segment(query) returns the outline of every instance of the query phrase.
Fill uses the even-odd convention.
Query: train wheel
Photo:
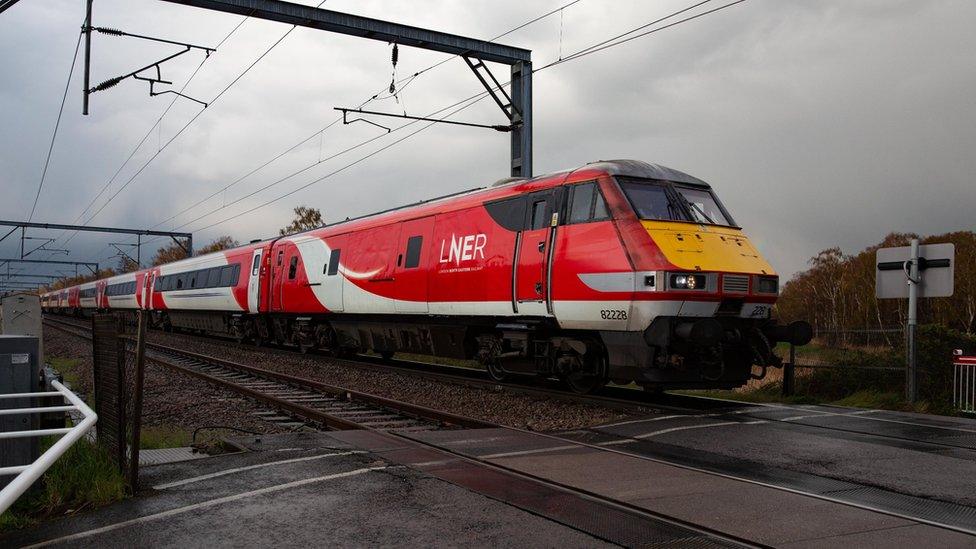
[[[578,394],[588,394],[598,389],[604,385],[606,381],[604,361],[598,358],[593,358],[587,359],[578,355],[572,358],[578,361],[579,367],[561,377],[562,380],[571,391]],[[589,356],[593,353],[591,353],[585,356]]]
[[[509,379],[509,375],[497,362],[497,360],[491,360],[486,365],[487,372],[493,381],[501,383],[505,382]]]

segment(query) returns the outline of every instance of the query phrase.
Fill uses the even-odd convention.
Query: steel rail
[[[972,535],[976,534],[976,530],[962,526],[922,517],[896,509],[849,500],[796,487],[772,483],[736,474],[732,474],[628,450],[608,447],[563,437],[557,434],[542,433],[514,427],[500,425],[471,419],[483,426],[546,438],[563,445],[567,444],[656,463],[664,464],[699,473],[738,481],[851,507],[858,508],[904,519],[919,523]],[[572,492],[576,496],[592,499],[653,518],[686,527],[736,543],[750,545],[754,543],[659,513],[650,511],[585,490],[567,485],[493,462],[489,459],[470,455],[413,437],[406,433],[378,429],[343,420],[354,425],[347,428],[367,430],[396,439],[408,440],[416,444],[478,464],[482,466]],[[174,349],[175,353],[208,358],[216,363],[227,362],[222,359]],[[316,381],[270,372],[277,376],[317,385]],[[238,390],[234,385],[215,378],[216,383]],[[268,402],[280,400],[263,394],[260,400]],[[237,365],[260,372],[268,372],[259,368]],[[64,330],[80,337],[89,337],[82,333]]]

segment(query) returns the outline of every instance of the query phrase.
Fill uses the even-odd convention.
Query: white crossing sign
[[[908,298],[907,338],[906,397],[909,402],[915,402],[917,390],[917,344],[916,340],[918,299],[922,297],[947,297],[952,295],[954,290],[954,243],[920,245],[918,239],[911,239],[911,246],[879,249],[876,255],[876,297],[880,299],[885,298]]]
[[[954,243],[918,245],[918,265],[919,279],[917,283],[918,297],[950,297],[954,291]],[[905,299],[909,297],[910,287],[908,275],[912,266],[910,262],[912,258],[911,246],[878,249],[876,257],[876,297],[880,299],[893,298]]]

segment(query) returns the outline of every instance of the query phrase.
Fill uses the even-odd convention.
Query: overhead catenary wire
[[[186,207],[175,214],[155,224],[154,228],[167,223],[199,207],[209,200],[218,196],[259,171],[318,136],[320,137],[329,129],[342,121],[343,117],[339,116],[320,129],[280,152],[270,159],[207,196]],[[434,69],[458,57],[457,55],[450,55],[437,62],[406,77],[394,81],[397,87],[397,92],[382,96],[383,92],[388,92],[390,86],[385,86],[375,94],[363,101],[357,108],[362,108],[373,101],[389,99],[402,92],[421,75]],[[573,0],[554,9],[535,17],[488,40],[490,43],[497,40],[562,11],[569,7],[583,0]],[[285,178],[288,179],[322,162],[316,162]],[[338,154],[344,153],[375,140],[377,138],[371,138],[362,143]],[[339,155],[332,155],[325,160],[334,158]]]
[[[634,36],[627,37],[636,31],[670,19],[706,3],[711,0],[705,0],[694,5],[671,13],[650,23],[642,25],[612,38],[576,51],[562,59],[558,59],[533,70],[533,74],[561,64],[582,58],[590,54],[606,50],[638,38],[652,34],[699,18],[739,4],[746,0],[737,0]],[[386,150],[427,129],[437,122],[432,122],[414,132],[343,166],[332,172],[309,182],[280,196],[247,210],[213,223],[193,229],[195,232],[208,229],[253,212],[322,181]],[[467,101],[474,100],[473,102],[445,116],[446,118],[472,105],[479,100],[487,97],[489,92],[484,91],[438,111],[443,111]],[[244,198],[216,209],[196,219],[202,219],[238,202]],[[278,181],[262,188],[258,192],[274,186],[296,175],[291,174]],[[398,131],[417,122],[413,121],[393,129],[391,133]],[[194,221],[175,227],[179,229]],[[366,143],[362,143],[352,148],[360,147]],[[501,87],[511,83],[506,81]],[[307,171],[308,167],[299,171]]]
[[[170,111],[179,98],[175,96],[148,130],[108,181],[71,224],[77,224],[112,184],[125,167],[142,147],[155,130],[161,127],[162,121]],[[180,88],[180,93],[183,93],[199,72],[205,63],[209,60],[211,56],[205,56]],[[230,37],[238,31],[249,17],[244,17],[234,28],[221,39],[215,47],[219,49]],[[65,242],[65,245],[77,235],[79,231],[74,231]],[[63,231],[59,237],[64,235],[67,231]]]
[[[123,191],[171,144],[208,109],[201,109],[169,139],[113,194],[87,220],[85,224],[90,223],[100,213]],[[217,101],[286,38],[296,29],[298,25],[294,25],[273,43],[207,103],[210,107]],[[323,0],[315,7],[320,7],[327,0]]]
[[[29,223],[32,219],[34,214],[40,197],[49,167],[62,117],[72,77],[77,59],[81,41],[83,34],[79,33],[65,85],[65,89],[62,98],[47,154],[38,186],[28,218]]]

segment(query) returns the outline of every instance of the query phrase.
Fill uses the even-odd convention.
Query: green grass
[[[139,448],[144,449],[157,449],[181,447],[189,446],[191,441],[191,433],[183,429],[170,426],[145,426],[141,428]]]
[[[92,442],[82,439],[76,443],[46,472],[35,486],[27,492],[7,511],[0,516],[0,532],[29,527],[46,518],[102,506],[121,500],[126,496],[127,489],[125,480],[107,454]],[[42,444],[42,451],[53,445],[53,440],[44,440]]]
[[[61,357],[48,357],[48,361],[55,370],[62,375],[65,382],[72,387],[78,387],[80,383],[80,376],[81,374],[79,370],[80,362],[78,359]]]

